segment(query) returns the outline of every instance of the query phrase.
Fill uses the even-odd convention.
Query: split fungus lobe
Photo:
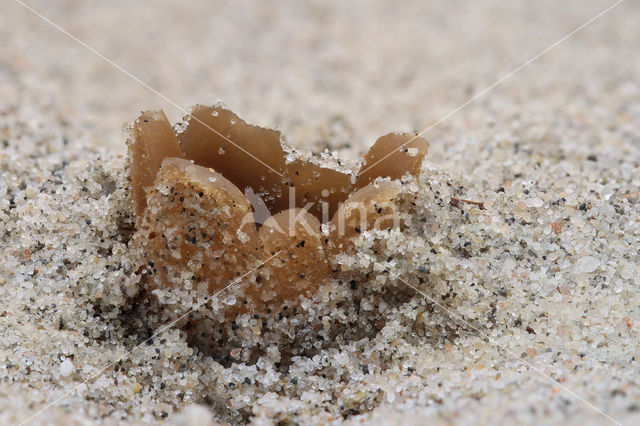
[[[227,109],[197,105],[175,132],[162,111],[144,111],[133,124],[129,142],[130,174],[137,226],[134,243],[155,271],[147,281],[151,288],[182,288],[185,278],[197,289],[205,287],[212,295],[277,253],[275,257],[243,281],[254,281],[245,288],[245,296],[251,307],[264,309],[269,300],[290,301],[315,290],[331,272],[330,257],[350,247],[352,238],[364,230],[395,227],[394,203],[402,188],[398,180],[406,173],[417,174],[428,147],[427,142],[416,135],[390,134],[379,138],[364,158],[358,174],[345,173],[318,161],[286,160],[290,148],[280,145],[280,132],[249,125]],[[321,221],[328,223],[329,232],[322,233]],[[269,211],[264,217],[258,218],[259,211]],[[374,182],[379,177],[393,179]]]

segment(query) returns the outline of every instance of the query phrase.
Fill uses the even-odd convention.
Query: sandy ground
[[[226,422],[373,423],[526,423],[637,424],[640,420],[639,334],[640,164],[640,2],[624,2],[434,128],[438,120],[614,3],[609,1],[364,2],[119,2],[29,1],[29,5],[126,70],[129,76],[12,0],[6,0],[0,14],[0,422],[4,424],[108,424],[164,421],[175,424]],[[432,214],[431,228],[400,236],[394,249],[406,256],[418,244],[428,254],[394,266],[404,276],[428,270],[423,296],[393,279],[394,301],[381,302],[385,289],[361,298],[354,330],[375,319],[376,329],[351,340],[345,330],[333,333],[335,344],[320,345],[314,355],[296,357],[286,366],[279,362],[282,345],[273,344],[257,364],[221,365],[189,346],[175,329],[136,350],[115,365],[109,365],[147,336],[144,301],[130,299],[137,284],[121,222],[131,213],[125,180],[123,124],[143,109],[162,108],[174,122],[190,104],[221,101],[249,122],[281,129],[287,143],[316,151],[327,147],[353,159],[378,136],[390,131],[425,130],[432,147],[421,177],[412,183],[424,202],[416,214]],[[452,196],[484,201],[486,210],[449,205]],[[375,266],[358,265],[351,272],[364,273]],[[429,297],[443,301],[445,310],[429,302]],[[320,312],[332,300],[319,299]]]

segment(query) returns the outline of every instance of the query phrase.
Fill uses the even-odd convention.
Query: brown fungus
[[[252,217],[252,210],[248,201],[238,188],[220,174],[210,169],[193,164],[186,160],[175,158],[167,158],[163,162],[155,180],[155,184],[147,189],[147,207],[134,237],[134,243],[144,252],[148,265],[153,265],[153,271],[147,280],[151,288],[180,287],[186,277],[192,281],[194,287],[203,285],[212,293],[225,287],[230,281],[250,267],[252,262],[261,257],[258,235]]]
[[[307,208],[310,213],[323,222],[327,222],[335,213],[342,202],[347,199],[349,195],[354,189],[351,183],[351,175],[300,159],[296,159],[287,165],[287,178],[291,182],[293,189],[292,193],[295,199],[295,206],[302,208]]]
[[[202,166],[213,168],[226,177],[244,193],[249,188],[263,200],[270,212],[276,213],[289,207],[286,180],[282,178],[285,171],[284,152],[280,143],[280,132],[255,126],[249,125],[229,110],[198,105],[192,109],[185,121],[186,129],[177,136],[182,150],[187,158]]]
[[[255,267],[255,272],[245,280],[243,305],[255,309],[266,309],[274,301],[295,303],[299,296],[310,296],[333,271],[333,256],[353,247],[353,239],[365,231],[399,226],[395,203],[402,190],[399,180],[405,173],[418,174],[428,143],[417,135],[391,134],[379,138],[363,159],[359,172],[339,170],[313,157],[307,160],[281,144],[279,132],[247,124],[232,112],[220,107],[196,106],[174,132],[162,112],[145,112],[134,122],[129,147],[131,169],[130,174],[137,226],[133,244],[148,267],[145,281],[150,289],[182,288],[187,280],[189,287],[214,294]],[[264,266],[260,263],[274,255]]]
[[[419,172],[423,159],[427,152],[428,146],[427,141],[417,135],[390,133],[379,138],[364,157],[363,162],[358,173],[358,176],[355,184],[357,188],[361,188],[372,182],[379,177],[389,177],[392,179],[400,179],[406,172],[415,175]]]
[[[141,218],[147,204],[145,193],[145,189],[153,184],[163,159],[170,157],[182,157],[180,146],[169,122],[163,111],[147,111],[141,113],[133,123],[131,129],[131,138],[129,144],[129,152],[131,161],[130,174],[136,217]]]
[[[368,185],[354,192],[340,207],[332,219],[329,237],[330,245],[334,254],[344,250],[351,244],[351,240],[364,232],[376,229],[386,229],[399,227],[401,218],[396,209],[395,203],[402,190],[399,181],[380,181]]]
[[[283,211],[269,218],[259,230],[259,235],[265,251],[267,255],[280,254],[265,266],[269,274],[265,277],[268,282],[267,286],[274,286],[273,291],[283,300],[293,300],[299,295],[314,291],[329,274],[329,266],[327,259],[324,238],[321,232],[321,225],[318,219],[303,209],[297,208]]]

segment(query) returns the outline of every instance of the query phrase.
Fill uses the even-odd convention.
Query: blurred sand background
[[[301,146],[330,140],[333,132],[342,139],[368,146],[374,138],[389,131],[424,129],[612,4],[606,1],[474,2],[457,0],[449,2],[290,2],[163,2],[30,2],[39,12],[183,108],[199,103],[223,102],[249,122],[279,127],[289,143]],[[3,7],[0,32],[0,79],[4,107],[29,101],[49,106],[75,127],[86,127],[89,144],[123,150],[121,127],[141,109],[163,108],[173,123],[184,113],[11,0]],[[488,119],[496,108],[515,111],[525,105],[538,105],[542,111],[565,105],[578,93],[591,98],[594,108],[608,108],[618,87],[633,79],[638,68],[636,15],[639,7],[637,1],[627,1],[527,67],[426,135],[446,162],[443,147],[456,142],[448,132],[450,125],[468,122],[483,113]],[[510,126],[504,118],[496,123],[498,129]]]

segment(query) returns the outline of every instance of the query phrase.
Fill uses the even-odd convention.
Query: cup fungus
[[[243,277],[245,309],[265,310],[273,300],[294,302],[302,295],[310,295],[332,272],[332,256],[351,247],[353,238],[363,231],[397,226],[393,204],[402,190],[399,180],[405,173],[418,174],[429,144],[417,135],[391,134],[380,137],[364,157],[358,172],[337,167],[319,158],[304,156],[280,143],[280,132],[249,125],[225,108],[197,105],[182,123],[172,128],[162,110],[142,112],[132,125],[129,142],[130,178],[137,228],[132,244],[148,265],[152,265],[144,281],[150,289],[166,288],[181,289],[187,279],[193,288],[214,294],[238,277]],[[258,266],[254,274],[244,277],[246,271]],[[271,261],[262,266],[262,261],[277,253]]]

